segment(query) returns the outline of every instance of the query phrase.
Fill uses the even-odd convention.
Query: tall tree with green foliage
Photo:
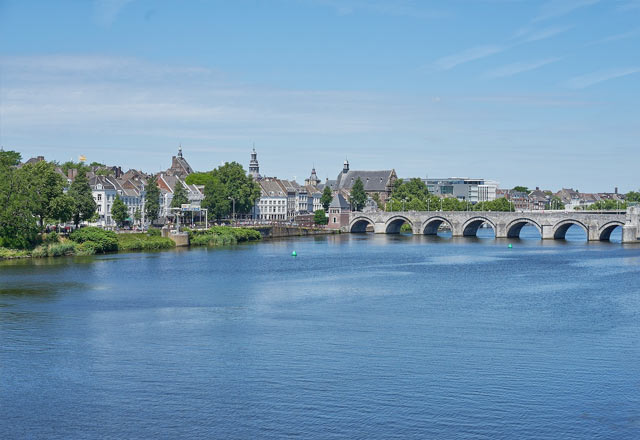
[[[52,202],[63,195],[65,180],[62,175],[56,172],[54,163],[44,161],[40,161],[35,163],[26,165],[22,168],[31,187],[32,200],[33,206],[33,213],[38,219],[41,228],[43,230],[45,219],[57,219],[56,215],[54,215]],[[63,204],[58,201],[55,207],[60,208]]]
[[[74,199],[75,204],[72,218],[76,227],[83,221],[88,221],[93,217],[96,211],[97,207],[92,195],[92,191],[87,178],[85,168],[80,168],[76,177],[70,186],[67,194]]]
[[[325,212],[328,212],[329,207],[333,199],[333,196],[331,188],[327,185],[325,185],[322,195],[320,200]]]
[[[227,216],[232,209],[231,200],[228,199],[226,186],[221,182],[219,178],[214,177],[205,185],[204,194],[204,199],[202,202],[202,207],[208,209],[208,214],[212,217],[219,221],[221,219]]]
[[[520,192],[528,194],[530,191],[528,187],[524,186],[516,186],[513,188],[513,192],[514,191]]]
[[[259,185],[255,182],[251,176],[248,176],[242,166],[236,162],[227,163],[210,172],[211,178],[206,181],[204,190],[205,198],[202,203],[203,207],[208,209],[210,214],[219,219],[229,215],[232,209],[233,203],[235,203],[235,212],[241,214],[248,214],[254,206],[256,201],[260,198],[260,190]]]
[[[325,225],[328,223],[328,219],[326,215],[326,213],[324,209],[319,209],[314,212],[314,223],[318,225]]]
[[[122,200],[118,194],[116,197],[112,205],[111,210],[111,216],[118,226],[122,227],[127,220],[128,216],[128,210],[126,204]]]
[[[155,179],[150,180],[146,186],[145,203],[144,208],[145,212],[145,216],[151,223],[158,219],[159,215],[160,205],[160,192],[159,188]]]
[[[32,213],[33,206],[32,197],[33,199],[32,187],[29,183],[28,174],[22,169],[17,168],[21,158],[20,154],[14,151],[0,151],[0,246],[15,248],[28,248],[33,246],[37,240],[38,227],[36,219]]]
[[[364,190],[364,185],[359,176],[354,183],[351,189],[350,194],[350,202],[352,206],[352,210],[357,211],[361,211],[366,203],[367,196]]]
[[[184,186],[180,182],[176,182],[175,186],[172,200],[171,205],[172,208],[180,208],[182,204],[188,204],[189,202],[188,198],[188,194]]]
[[[75,207],[75,202],[73,198],[67,194],[63,194],[51,200],[50,205],[49,218],[59,223],[66,223],[72,219]]]
[[[640,202],[640,189],[638,192],[632,191],[628,192],[625,196],[625,200],[628,202]]]
[[[188,175],[185,179],[185,183],[189,184],[200,185],[205,185],[211,180],[212,176],[212,172],[196,172]]]
[[[142,214],[140,209],[138,208],[137,207],[134,213],[134,219],[137,224],[140,224],[142,219]]]
[[[553,196],[550,201],[549,205],[549,209],[552,210],[563,210],[565,209],[565,205],[559,197],[555,196]]]

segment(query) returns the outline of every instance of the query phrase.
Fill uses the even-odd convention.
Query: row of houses
[[[607,200],[624,201],[624,196],[618,193],[617,189],[612,193],[582,193],[576,190],[563,188],[555,193],[548,191],[541,190],[537,187],[534,191],[527,192],[497,189],[497,197],[504,197],[513,203],[514,209],[523,211],[557,209],[554,203],[561,203],[567,210],[584,209],[598,202]]]

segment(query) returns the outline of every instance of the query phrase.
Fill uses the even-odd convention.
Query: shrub
[[[151,237],[159,237],[161,236],[161,232],[160,229],[156,228],[149,228],[148,232],[147,230],[147,235]]]
[[[146,234],[141,233],[137,234],[118,234],[118,248],[122,251],[145,250],[157,250],[175,247],[175,243],[170,239],[157,236],[150,236]]]
[[[8,249],[9,248],[0,247],[0,260],[5,259],[22,258],[27,257],[31,254],[28,251],[24,250]]]
[[[31,252],[32,257],[36,258],[47,257],[48,255],[48,247],[44,246],[38,246]]]
[[[262,238],[260,233],[256,230],[245,228],[234,228],[226,226],[214,226],[205,231],[194,231],[186,229],[189,234],[190,240],[190,244],[196,246],[202,245],[213,246],[222,246],[235,244],[239,242],[259,240]]]
[[[52,244],[48,246],[48,256],[52,257],[56,257],[70,255],[75,255],[76,245],[74,242],[67,242],[62,243]]]
[[[87,241],[76,246],[76,254],[82,256],[92,255],[96,253],[95,243],[93,242]]]
[[[117,235],[112,231],[106,231],[97,227],[84,227],[71,233],[70,237],[74,242],[79,243],[92,242],[96,253],[101,253],[113,251],[118,251],[118,242]]]
[[[58,243],[60,242],[60,238],[58,233],[54,231],[47,234],[43,237],[43,243],[47,245],[52,244]]]

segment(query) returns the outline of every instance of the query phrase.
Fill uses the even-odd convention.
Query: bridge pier
[[[638,233],[638,227],[634,225],[624,225],[622,228],[622,243],[638,243],[640,240]]]
[[[386,232],[386,224],[384,223],[374,223],[374,233],[379,234],[385,234]]]
[[[554,229],[553,225],[549,224],[542,224],[541,227],[542,227],[541,238],[544,240],[553,240],[554,238]]]
[[[496,225],[494,232],[495,236],[495,238],[508,238],[507,224],[503,222],[497,222]]]

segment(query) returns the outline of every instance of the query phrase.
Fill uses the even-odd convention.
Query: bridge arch
[[[600,241],[606,241],[610,240],[611,234],[615,228],[624,226],[624,223],[620,221],[612,221],[605,224],[600,228],[598,232],[598,236]]]
[[[485,223],[489,224],[492,228],[495,234],[496,230],[496,226],[494,222],[485,217],[480,216],[476,216],[469,219],[462,225],[463,236],[476,236],[479,228]]]
[[[523,218],[516,219],[512,221],[506,226],[507,236],[509,238],[519,238],[522,228],[528,224],[534,226],[538,231],[542,238],[542,228],[539,223],[529,218]]]
[[[374,222],[369,218],[364,216],[360,216],[353,219],[350,223],[349,228],[349,232],[356,233],[363,233],[367,232],[367,228],[369,225],[374,228]]]
[[[585,232],[588,241],[589,234],[588,236],[588,227],[583,223],[577,220],[573,219],[566,219],[568,220],[563,220],[559,222],[554,226],[553,231],[553,239],[565,239],[567,230],[573,225],[577,225],[581,227]]]
[[[424,235],[436,235],[440,227],[443,223],[447,224],[453,232],[453,227],[450,221],[443,217],[436,216],[428,219],[422,224],[421,229]]]
[[[390,218],[385,224],[385,234],[396,234],[400,233],[400,230],[403,224],[405,223],[409,224],[413,231],[413,223],[406,217],[401,215],[397,215]]]

